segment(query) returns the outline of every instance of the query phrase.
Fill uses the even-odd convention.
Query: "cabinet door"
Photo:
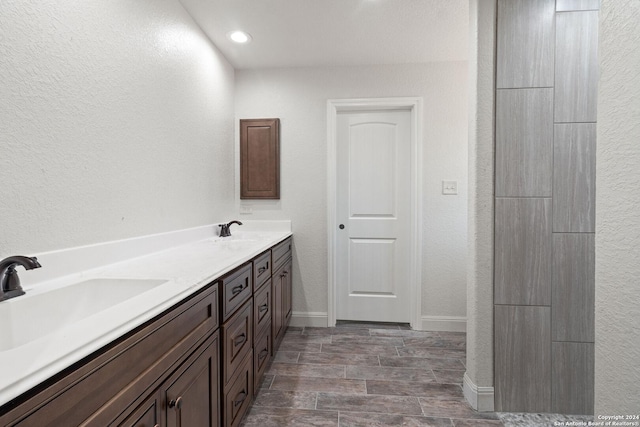
[[[283,280],[283,327],[285,331],[288,326],[292,315],[292,276],[291,272],[292,264],[292,259],[290,258],[285,264],[283,270],[284,277]]]
[[[240,175],[241,199],[280,199],[279,188],[280,184],[279,169],[279,119],[240,119]]]
[[[161,394],[158,390],[140,405],[122,422],[117,424],[118,427],[160,427],[161,403]]]
[[[164,395],[164,406],[166,410],[166,426],[171,427],[208,427],[218,425],[219,421],[219,348],[218,331],[214,336],[214,341],[204,348],[198,349],[194,354],[166,383]]]
[[[273,275],[272,280],[272,337],[273,341],[272,352],[272,356],[274,356],[279,345],[280,341],[284,334],[283,298],[284,278],[282,271],[284,269],[280,269]]]

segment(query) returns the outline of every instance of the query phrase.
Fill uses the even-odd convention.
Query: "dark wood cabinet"
[[[150,397],[172,373],[176,371],[184,362],[207,338],[212,339],[219,323],[218,304],[218,287],[216,283],[181,304],[141,326],[87,359],[83,364],[77,365],[37,388],[31,396],[0,416],[0,426],[71,426],[144,425],[151,420],[158,421],[157,402],[154,397]],[[215,369],[215,384],[219,369]],[[120,424],[129,419],[131,424]]]
[[[279,145],[280,129],[280,119],[240,119],[240,126],[240,199],[280,199],[280,149]]]
[[[0,408],[0,426],[41,427],[75,426],[152,427],[185,427],[238,426],[249,409],[291,319],[292,279],[292,240],[287,238],[175,306],[31,391],[28,395]]]

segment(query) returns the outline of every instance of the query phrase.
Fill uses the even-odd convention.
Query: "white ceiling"
[[[331,65],[366,65],[468,60],[468,0],[180,0],[199,25],[236,69],[275,67],[297,67]],[[238,29],[248,32],[254,38],[250,44],[237,45],[227,39],[226,33]]]

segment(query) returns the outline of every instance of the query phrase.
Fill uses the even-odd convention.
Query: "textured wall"
[[[637,414],[640,407],[640,306],[640,267],[638,261],[640,242],[640,87],[640,3],[634,0],[603,2],[600,19],[600,78],[598,98],[596,205],[596,270],[595,409],[596,415],[624,415]]]
[[[293,310],[303,312],[327,312],[327,224],[326,103],[328,99],[410,96],[424,97],[423,133],[424,137],[423,182],[424,195],[423,294],[422,316],[466,316],[466,281],[464,265],[466,256],[467,156],[467,62],[450,62],[391,66],[241,70],[236,73],[236,118],[280,117],[281,121],[281,201],[241,202],[252,206],[254,214],[241,217],[260,219],[291,218],[295,235],[296,249],[294,280],[302,285],[294,290]],[[441,196],[442,179],[458,180],[459,196]]]
[[[469,116],[469,191],[467,289],[467,377],[476,387],[493,387],[493,228],[494,208],[493,204],[494,176],[494,108],[495,90],[494,77],[496,0],[470,0],[470,51]],[[469,401],[478,410],[493,410],[493,397],[490,392],[486,399],[465,389]]]
[[[126,0],[67,2],[24,0],[3,0],[0,4],[0,181],[0,257],[15,253],[32,253],[207,224],[229,215],[233,206],[233,69],[189,17],[177,0],[134,2]]]

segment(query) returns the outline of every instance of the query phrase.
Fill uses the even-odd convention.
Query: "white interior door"
[[[343,320],[382,321],[389,322],[411,322],[410,248],[411,178],[411,111],[391,111],[339,112],[337,116],[337,190],[336,217],[338,226],[336,244],[336,318]]]

